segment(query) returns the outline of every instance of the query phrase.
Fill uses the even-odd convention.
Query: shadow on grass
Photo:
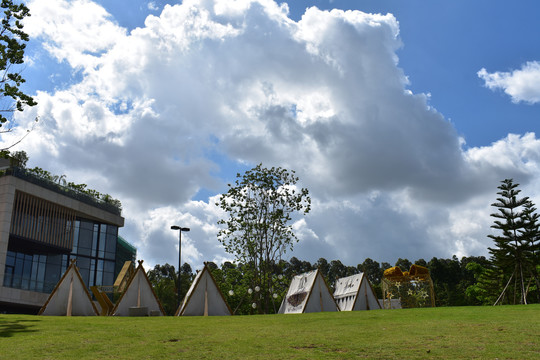
[[[0,338],[4,338],[11,337],[19,333],[30,332],[34,332],[38,331],[30,328],[36,325],[35,324],[31,324],[40,320],[28,320],[24,319],[18,320],[4,319],[0,319]]]

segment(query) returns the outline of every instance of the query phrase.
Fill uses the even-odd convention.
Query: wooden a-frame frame
[[[166,314],[151,284],[143,267],[142,266],[143,260],[138,260],[139,264],[137,268],[129,280],[126,286],[124,291],[112,310],[110,315],[118,316],[117,312],[120,306],[125,299],[126,295],[131,287],[134,280],[139,272],[141,272],[143,277],[147,283],[150,289],[151,293],[158,305],[161,315],[165,316]],[[140,306],[140,294],[139,298],[137,306]],[[140,293],[140,288],[138,292]]]
[[[318,268],[315,270],[311,271],[301,274],[294,276],[289,287],[280,307],[278,313],[305,313],[312,298],[313,292],[318,289],[313,289],[317,281],[319,281],[319,299],[320,311],[340,311],[340,309],[336,302],[324,277]],[[292,286],[295,278],[302,276],[307,276],[307,274],[313,274],[313,280],[305,290],[302,294],[306,293],[306,298],[301,301],[302,305],[301,311],[288,312],[288,308],[287,303],[290,297],[297,295],[298,294],[293,294],[289,295]],[[333,304],[332,309],[325,308],[323,300],[323,289],[325,289],[329,299]],[[324,285],[320,285],[322,281]],[[320,280],[318,280],[320,276]]]
[[[357,289],[354,296],[355,298],[350,311],[355,311],[355,308],[359,298],[363,283],[366,282],[366,286],[373,295],[373,296],[378,307],[377,309],[382,309],[382,307],[380,303],[377,298],[376,294],[373,289],[365,273],[359,273],[361,274],[357,274],[351,275],[352,276],[361,275],[361,279]],[[369,308],[369,301],[367,293],[365,294],[366,304],[366,310],[374,310]],[[341,309],[341,307],[340,306],[340,311],[345,311]],[[341,278],[337,280],[340,280],[344,278]],[[368,291],[366,288],[366,292]]]
[[[316,274],[314,279],[313,284],[312,284],[303,308],[301,313],[305,313],[306,308],[313,293],[313,287],[315,286],[315,282],[317,281],[318,276],[320,276],[333,302],[337,309],[337,311],[341,311],[335,300],[326,281],[320,272],[319,268],[316,269]],[[319,288],[321,310],[321,312],[324,312],[324,308],[322,298],[322,289]]]
[[[222,293],[205,261],[204,267],[197,275],[193,283],[190,287],[186,296],[176,311],[175,316],[184,316],[185,311],[202,279],[205,272],[207,272],[211,280],[215,286],[219,294],[229,313],[228,315],[232,315],[233,312]],[[203,316],[208,316],[208,301],[207,294],[205,294],[205,304]]]
[[[94,303],[91,298],[91,296],[76,266],[76,259],[72,259],[70,264],[57,284],[49,296],[47,300],[40,310],[38,315],[43,315],[47,308],[51,303],[51,301],[57,294],[64,281],[66,280],[68,275],[72,272],[76,275],[71,278],[70,289],[68,295],[66,310],[65,316],[73,316],[73,279],[77,279],[80,283],[85,295],[83,299],[87,300],[91,307],[91,310],[93,310],[93,314],[87,315],[86,316],[95,316],[100,315]]]

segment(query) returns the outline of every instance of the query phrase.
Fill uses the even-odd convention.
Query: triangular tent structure
[[[284,298],[278,313],[303,313],[327,311],[340,311],[322,275],[319,270],[315,270],[293,277],[287,293]]]
[[[91,298],[89,293],[75,264],[75,260],[73,260],[60,280],[39,312],[39,315],[66,316],[96,316],[99,314],[97,309]]]
[[[165,315],[165,312],[153,289],[151,284],[142,265],[142,261],[139,261],[139,265],[127,284],[126,289],[116,304],[112,311],[112,315],[117,316],[132,316]]]
[[[219,316],[232,315],[232,312],[215,281],[205,262],[203,270],[198,272],[187,293],[182,303],[175,314],[177,316]]]
[[[359,273],[351,276],[338,279],[336,282],[334,297],[341,311],[371,310],[378,309],[382,309],[373,290],[369,282],[364,273]]]

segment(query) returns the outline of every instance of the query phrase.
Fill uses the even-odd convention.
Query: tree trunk
[[[494,304],[493,306],[497,305],[497,304],[502,297],[504,296],[505,292],[511,281],[514,276],[515,273],[515,269],[513,274],[512,272],[512,274],[505,287]]]

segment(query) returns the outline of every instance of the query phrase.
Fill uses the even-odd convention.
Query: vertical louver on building
[[[71,251],[73,244],[73,225],[76,218],[75,211],[40,198],[16,190],[13,209],[10,232],[13,235],[28,239]]]

